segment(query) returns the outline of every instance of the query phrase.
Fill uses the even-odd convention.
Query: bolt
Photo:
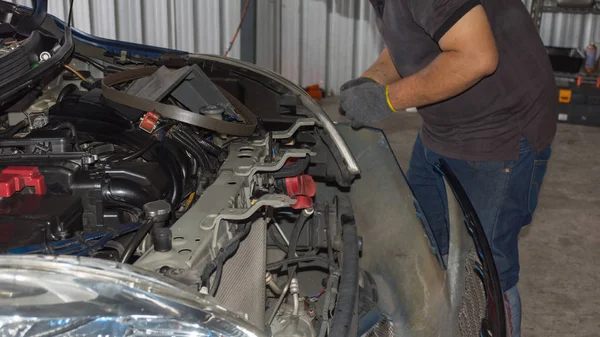
[[[43,62],[48,60],[52,57],[50,53],[46,51],[43,51],[39,56],[40,62]]]
[[[313,214],[314,212],[314,208],[310,207],[312,208],[307,208],[303,210],[303,212],[305,216],[309,216]]]
[[[183,269],[172,269],[168,272],[170,272],[170,274],[175,275],[179,275],[183,273]]]

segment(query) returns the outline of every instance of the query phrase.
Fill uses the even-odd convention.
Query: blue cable
[[[126,234],[139,229],[140,224],[132,224],[122,225],[117,233],[109,232],[90,233],[83,236],[83,242],[79,239],[75,238],[69,239],[48,243],[47,245],[41,244],[23,247],[12,249],[7,252],[9,254],[48,254],[48,246],[54,249],[57,254],[61,254],[63,255],[75,253],[81,251],[89,251],[90,249],[99,249],[113,238]],[[95,240],[101,239],[92,246],[97,248],[92,248],[82,243]],[[106,238],[110,236],[110,240]],[[102,246],[98,245],[102,242]]]
[[[102,248],[110,241],[114,238],[113,234],[112,233],[108,233],[108,234],[90,247],[87,248],[83,250],[76,254],[76,256],[86,256],[90,255],[90,253],[94,252]]]
[[[484,272],[478,264],[475,264],[475,269],[479,272],[481,276],[485,278],[485,276]]]
[[[121,228],[120,232],[108,232],[102,233],[103,235],[100,240],[92,245],[87,245],[81,244],[75,247],[71,247],[65,250],[56,250],[55,253],[59,255],[69,255],[74,254],[78,256],[82,256],[87,255],[91,252],[102,248],[110,241],[114,238],[128,233],[135,230],[139,228],[139,226],[133,226],[129,225]],[[89,240],[85,240],[86,244]]]
[[[45,252],[47,251],[47,246],[57,249],[66,248],[70,246],[79,244],[81,240],[77,239],[68,239],[64,240],[48,243],[48,245],[41,244],[23,247],[13,249],[8,251],[7,254],[31,254]],[[91,233],[83,236],[84,241],[93,240],[102,237],[105,233]]]

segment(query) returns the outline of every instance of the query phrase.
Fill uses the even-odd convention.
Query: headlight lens
[[[0,336],[42,335],[47,336],[255,336],[262,336],[261,332],[237,316],[197,293],[185,290],[184,286],[128,265],[124,265],[96,259],[63,257],[31,256],[0,256]]]

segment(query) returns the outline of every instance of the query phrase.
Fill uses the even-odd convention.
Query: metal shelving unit
[[[555,72],[555,77],[557,82],[557,86],[561,89],[559,96],[559,107],[558,120],[566,123],[587,125],[600,126],[600,89],[600,72],[589,74],[581,72],[577,73],[565,73]],[[600,0],[596,0],[594,6],[590,7],[564,7],[558,6],[556,0],[533,0],[531,7],[531,16],[539,31],[541,26],[542,16],[543,13],[591,14],[600,14]]]
[[[564,7],[558,6],[555,0],[533,0],[531,7],[531,14],[532,18],[536,25],[539,31],[541,26],[542,14],[545,13],[557,13],[580,14],[600,14],[600,4],[597,0],[593,7]]]

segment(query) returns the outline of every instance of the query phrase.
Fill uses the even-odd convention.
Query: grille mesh
[[[224,263],[222,280],[215,298],[225,307],[232,311],[239,313],[248,315],[248,320],[258,328],[263,328],[265,321],[265,286],[266,244],[266,220],[260,219],[253,223],[251,231],[248,235],[241,243],[236,254]]]
[[[385,317],[377,323],[373,328],[361,336],[364,337],[393,337],[394,335],[392,322],[387,319]]]
[[[465,290],[462,300],[461,309],[459,315],[459,329],[462,337],[480,337],[481,323],[485,313],[487,303],[485,291],[482,278],[476,269],[476,263],[478,260],[477,253],[471,250],[466,261],[465,282]]]

